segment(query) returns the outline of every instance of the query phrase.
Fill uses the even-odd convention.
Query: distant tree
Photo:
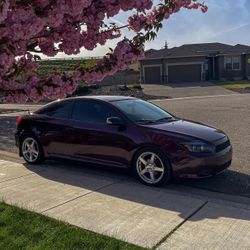
[[[154,5],[153,0],[29,0],[0,0],[0,91],[4,93],[6,102],[25,102],[29,99],[36,102],[44,98],[54,99],[61,98],[74,92],[80,79],[88,83],[101,80],[105,77],[127,68],[127,65],[144,57],[144,43],[155,38],[159,29],[162,28],[162,22],[181,9],[196,9],[200,8],[202,12],[206,12],[208,7],[193,0],[160,0],[161,4]],[[121,38],[116,47],[90,68],[77,67],[72,75],[65,72],[54,74],[44,78],[35,73],[38,66],[39,54],[54,57],[60,52],[71,55],[80,53],[81,47],[91,51],[99,45],[104,45],[108,41],[117,38]],[[127,25],[120,27],[115,23],[109,22],[110,18],[122,11],[132,11],[136,11],[128,20]],[[121,29],[127,28],[136,33],[132,39],[122,38]]]

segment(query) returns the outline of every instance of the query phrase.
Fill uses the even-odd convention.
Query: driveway
[[[190,97],[195,96],[205,96],[222,95],[226,95],[235,94],[235,92],[226,89],[210,82],[199,82],[195,83],[180,83],[164,85],[156,84],[144,84],[142,85],[143,91],[145,94],[158,96],[164,96],[174,98]]]

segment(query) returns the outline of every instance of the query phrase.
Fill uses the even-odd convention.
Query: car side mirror
[[[119,117],[108,117],[106,121],[107,124],[109,125],[121,127],[126,127],[126,125],[124,121]]]

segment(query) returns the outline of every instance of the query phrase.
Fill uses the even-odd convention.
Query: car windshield
[[[136,99],[132,99],[127,100],[122,100],[114,101],[113,104],[115,106],[121,110],[123,112],[132,120],[137,123],[146,124],[164,122],[170,121],[174,119],[170,114],[158,107],[148,102],[142,100]]]

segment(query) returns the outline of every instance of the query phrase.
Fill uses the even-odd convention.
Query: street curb
[[[169,101],[181,100],[185,100],[200,99],[209,98],[224,97],[235,96],[250,95],[250,94],[245,93],[247,94],[232,94],[220,95],[216,95],[202,96],[198,96],[182,97],[174,98],[158,99],[154,99],[150,100],[150,102],[154,102]]]

